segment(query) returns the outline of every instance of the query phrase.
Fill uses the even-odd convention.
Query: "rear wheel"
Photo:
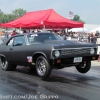
[[[91,67],[91,61],[87,61],[83,63],[80,63],[80,64],[76,66],[76,69],[81,73],[85,73],[89,71]]]
[[[12,65],[8,62],[6,58],[2,57],[0,57],[0,66],[3,70],[7,71],[11,71],[15,70],[17,65]]]
[[[48,62],[45,57],[41,56],[37,58],[36,63],[36,68],[37,74],[41,77],[43,78],[41,79],[46,79],[50,76],[51,72],[51,68]]]

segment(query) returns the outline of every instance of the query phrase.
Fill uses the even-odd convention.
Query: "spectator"
[[[88,36],[87,38],[86,33],[84,33],[82,39],[83,42],[88,42]]]
[[[26,30],[23,30],[23,33],[27,33]]]
[[[12,36],[16,35],[17,33],[14,29],[13,32],[11,35]]]
[[[8,32],[5,32],[5,33],[6,38],[10,37],[9,36]]]
[[[88,39],[90,43],[95,43],[95,45],[97,41],[97,37],[91,32],[89,35]]]
[[[99,37],[99,34],[98,29],[95,34],[95,36]]]
[[[64,33],[63,38],[65,41],[66,39],[66,33]]]
[[[34,31],[31,32],[34,33]]]
[[[100,32],[96,31],[95,36],[97,39],[96,45],[97,44],[99,43],[99,37],[100,39],[99,33]]]

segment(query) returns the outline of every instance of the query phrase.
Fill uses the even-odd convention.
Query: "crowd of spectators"
[[[98,38],[100,38],[100,35],[98,31],[95,32],[97,33],[91,33],[93,32],[87,33],[83,33],[71,32],[67,32],[64,30],[51,30],[48,32],[53,32],[57,34],[64,40],[70,40],[80,42],[88,42],[98,44],[99,43]],[[9,34],[6,32],[4,32],[3,36],[7,38],[4,38],[4,39],[8,38],[9,36],[13,36],[19,33],[15,31],[17,30],[12,30],[14,31],[10,34]],[[26,33],[28,31],[24,30],[23,31],[22,33]],[[36,32],[41,32],[39,30]],[[36,31],[32,31],[33,33]],[[0,36],[0,38],[1,38],[1,37]]]
[[[99,40],[100,36],[100,34],[97,30],[94,34],[93,32],[87,33],[82,33],[74,32],[70,32],[66,33],[65,31],[61,32],[62,31],[57,31],[59,32],[55,32],[65,40],[69,40],[81,42],[86,42],[98,44],[99,43],[100,44]]]

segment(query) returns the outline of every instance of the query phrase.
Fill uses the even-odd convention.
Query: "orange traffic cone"
[[[100,62],[100,51],[99,53],[98,62]]]

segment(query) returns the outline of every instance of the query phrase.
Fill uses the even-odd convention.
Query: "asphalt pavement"
[[[51,75],[47,81],[43,81],[40,77],[38,77],[35,70],[30,70],[29,67],[20,66],[19,65],[15,71],[4,71],[0,69],[0,100],[100,100],[100,62],[96,61],[93,61],[92,64],[90,71],[85,74],[82,74],[78,72],[75,68],[75,67],[66,68],[59,70],[53,70],[51,74]]]

